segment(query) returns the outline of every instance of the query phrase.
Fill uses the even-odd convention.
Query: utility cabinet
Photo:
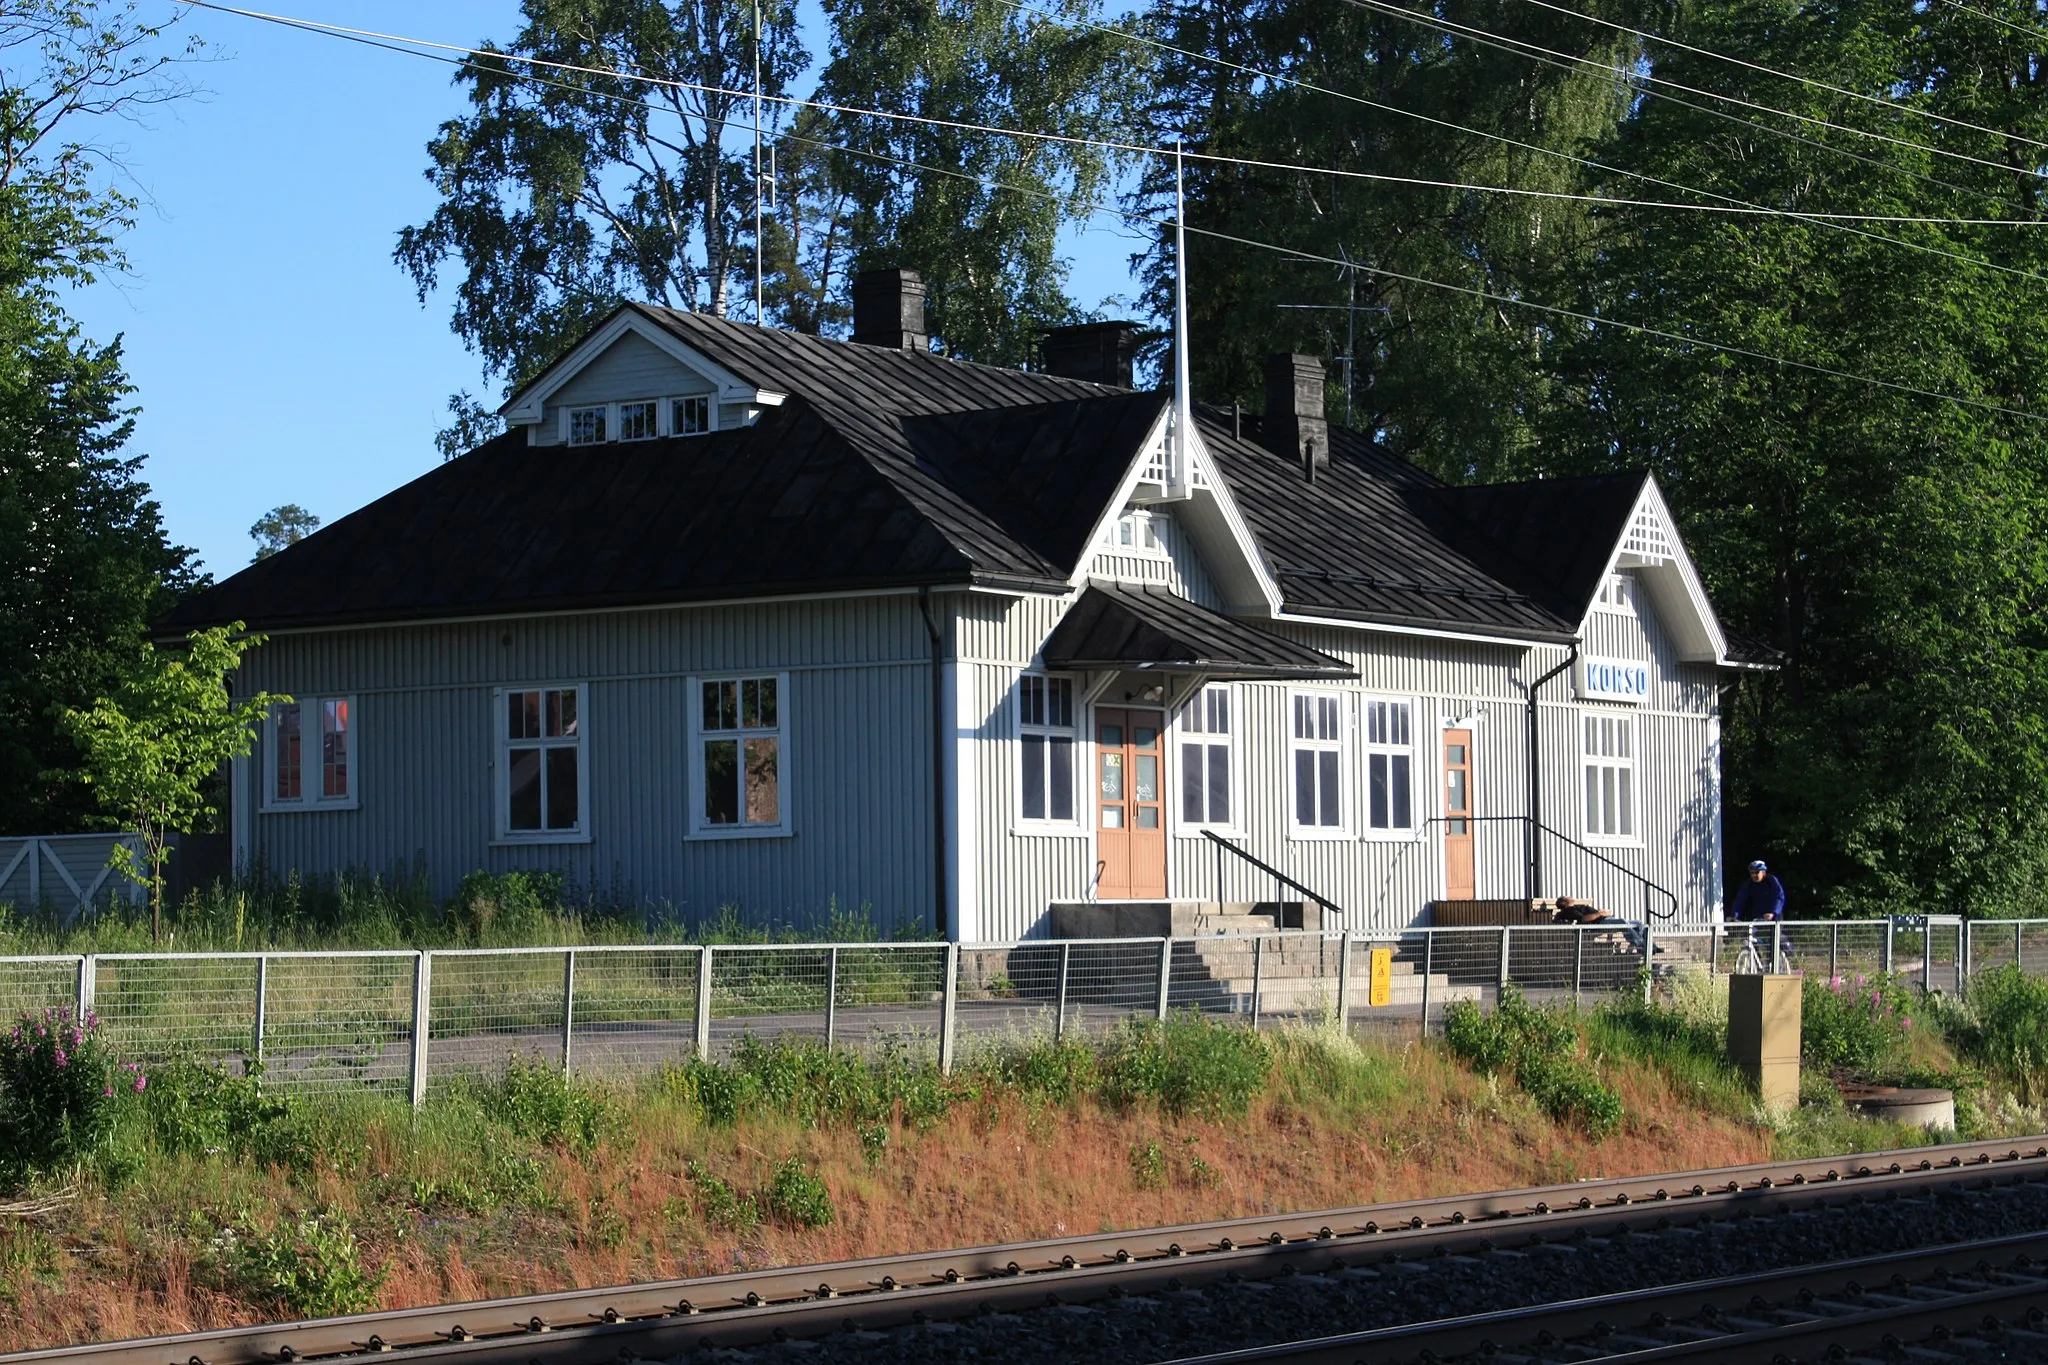
[[[1755,1087],[1764,1108],[1775,1110],[1795,1109],[1799,1100],[1803,976],[1794,974],[1730,975],[1729,994],[1728,1055]]]

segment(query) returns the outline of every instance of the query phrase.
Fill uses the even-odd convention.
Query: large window
[[[596,444],[605,442],[608,438],[608,425],[609,410],[607,405],[594,405],[569,409],[567,415],[567,442],[572,445]]]
[[[582,688],[568,687],[508,691],[502,693],[502,835],[514,839],[580,838],[585,829],[582,800],[584,790]]]
[[[1635,722],[1633,717],[1590,714],[1583,716],[1585,800],[1585,828],[1589,837],[1630,842],[1638,838],[1634,816]]]
[[[1206,685],[1184,705],[1179,715],[1182,806],[1180,819],[1184,825],[1230,827],[1233,817],[1232,782],[1232,692],[1226,685]]]
[[[1075,750],[1077,741],[1072,680],[1029,673],[1020,676],[1018,691],[1021,764],[1021,818],[1027,821],[1073,823],[1075,816]]]
[[[1297,693],[1292,696],[1292,754],[1294,789],[1294,829],[1297,834],[1336,834],[1343,830],[1343,805],[1342,798],[1344,697],[1336,693]]]
[[[699,688],[698,745],[699,832],[772,833],[783,830],[785,815],[781,791],[784,750],[782,677],[770,675],[700,681]]]
[[[355,804],[355,733],[353,699],[342,697],[303,698],[273,707],[269,716],[268,770],[264,804],[272,810]]]
[[[1414,826],[1412,794],[1413,778],[1412,703],[1408,702],[1370,699],[1363,702],[1366,778],[1366,824],[1372,831],[1410,831]]]

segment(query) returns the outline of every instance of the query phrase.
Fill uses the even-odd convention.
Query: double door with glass
[[[1094,796],[1098,867],[1097,896],[1101,899],[1152,899],[1166,896],[1166,837],[1164,813],[1164,712],[1129,708],[1097,708],[1095,714],[1096,766]]]

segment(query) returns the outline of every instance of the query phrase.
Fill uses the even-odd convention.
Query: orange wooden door
[[[1476,899],[1476,874],[1472,798],[1472,732],[1468,730],[1446,730],[1444,734],[1444,817],[1445,898],[1450,901]]]
[[[1166,896],[1166,842],[1164,824],[1164,716],[1162,712],[1119,708],[1096,708],[1096,764],[1097,846],[1100,871],[1096,895],[1104,899],[1152,899]]]

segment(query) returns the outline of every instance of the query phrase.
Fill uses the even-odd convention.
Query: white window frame
[[[588,446],[611,443],[615,438],[616,424],[612,403],[584,403],[566,406],[562,410],[562,442],[571,446]],[[594,411],[601,412],[605,426],[603,439],[595,441],[580,441],[575,438],[575,419],[577,414]]]
[[[688,746],[685,766],[688,784],[689,838],[696,840],[737,840],[790,837],[793,833],[791,796],[795,788],[790,741],[792,696],[787,672],[756,669],[694,675],[687,680],[686,698]],[[744,744],[747,739],[772,738],[776,741],[777,821],[746,823],[743,808],[739,824],[712,823],[706,817],[704,750],[705,740],[728,735]],[[703,690],[706,685],[772,680],[776,689],[776,725],[707,730],[703,723]]]
[[[1413,838],[1425,819],[1422,777],[1427,760],[1418,738],[1423,707],[1416,697],[1374,694],[1357,697],[1359,714],[1356,722],[1359,774],[1356,824],[1362,838],[1403,843]],[[1409,768],[1407,790],[1409,824],[1379,827],[1371,824],[1371,760],[1376,756],[1388,757],[1390,774],[1394,757],[1406,756]],[[1408,737],[1406,744],[1372,740],[1373,706],[1405,707]],[[1394,814],[1390,799],[1389,818]]]
[[[1287,808],[1287,826],[1290,840],[1312,841],[1349,839],[1353,837],[1358,792],[1355,778],[1351,738],[1355,720],[1350,693],[1328,689],[1289,688],[1286,698],[1283,790]],[[1312,752],[1334,752],[1338,757],[1337,793],[1340,805],[1339,820],[1334,824],[1301,825],[1297,787],[1297,754],[1306,746]],[[1338,735],[1332,740],[1299,738],[1296,733],[1296,709],[1301,700],[1334,701]],[[1320,730],[1321,711],[1317,712],[1317,726]],[[1318,761],[1318,789],[1322,788]]]
[[[263,754],[259,777],[261,793],[260,809],[267,813],[318,810],[354,810],[360,806],[361,774],[358,760],[360,711],[353,694],[328,693],[294,697],[301,719],[300,797],[284,798],[277,796],[277,765],[281,750],[278,727],[281,705],[271,707],[263,721]],[[350,788],[344,796],[330,797],[319,794],[324,783],[324,724],[309,737],[305,722],[308,717],[323,721],[327,704],[340,703],[348,709],[344,759]]]
[[[1021,833],[1076,835],[1088,832],[1082,820],[1089,804],[1082,794],[1088,789],[1083,779],[1092,771],[1092,749],[1081,719],[1088,708],[1081,679],[1036,668],[1021,670],[1011,690],[1011,718],[1016,738],[1014,791],[1017,804],[1014,828]],[[1066,818],[1025,816],[1024,796],[1025,777],[1024,740],[1028,736],[1067,740],[1071,746],[1069,781],[1070,814]],[[1027,679],[1046,683],[1047,720],[1026,721]],[[1068,700],[1068,717],[1066,725],[1053,724],[1050,719],[1052,685],[1065,684]],[[1050,762],[1047,766],[1047,808],[1050,813],[1053,788]]]
[[[662,414],[665,404],[662,399],[650,397],[641,399],[623,400],[612,404],[610,429],[613,433],[612,440],[623,443],[657,439],[662,435]],[[651,428],[646,435],[629,437],[624,434],[624,410],[628,407],[644,406],[653,408]]]
[[[554,844],[578,844],[591,842],[593,784],[590,764],[588,686],[583,682],[555,681],[501,686],[493,689],[493,823],[497,845]],[[573,747],[577,750],[578,822],[574,830],[516,830],[511,827],[510,796],[511,749],[515,744],[521,747]],[[576,697],[577,734],[572,741],[566,738],[513,740],[509,733],[507,697],[528,692],[573,692]],[[542,805],[544,823],[547,799],[543,788]]]
[[[1171,556],[1172,518],[1139,508],[1128,510],[1106,527],[1098,549],[1102,552],[1150,559],[1169,560]]]
[[[1634,611],[1634,587],[1628,575],[1617,573],[1607,575],[1595,597],[1594,611],[1610,614],[1631,615]]]
[[[1609,847],[1642,847],[1640,772],[1641,768],[1640,733],[1635,714],[1588,707],[1576,715],[1580,752],[1578,793],[1581,804],[1581,826],[1588,844]],[[1605,816],[1605,794],[1610,788],[1607,778],[1594,774],[1616,773],[1612,786],[1617,796],[1616,823],[1624,832],[1609,832],[1596,826],[1596,814]],[[1595,751],[1608,745],[1608,736],[1617,734],[1626,738],[1614,746],[1627,748],[1626,756]],[[1597,811],[1588,780],[1598,780],[1601,810]]]
[[[1207,683],[1197,690],[1174,715],[1171,726],[1172,742],[1168,751],[1169,786],[1173,789],[1171,804],[1175,832],[1192,838],[1205,829],[1232,836],[1244,832],[1242,790],[1242,751],[1239,741],[1245,721],[1239,689],[1227,683]],[[1186,751],[1191,745],[1224,750],[1228,771],[1225,784],[1225,798],[1229,804],[1228,819],[1187,819],[1185,781],[1189,768]],[[1221,694],[1225,727],[1220,733],[1207,728],[1214,711],[1210,695]],[[1209,755],[1205,753],[1203,763],[1205,817],[1211,812],[1207,796]],[[1190,728],[1186,717],[1198,707],[1200,728]]]
[[[659,400],[659,416],[661,424],[661,431],[664,436],[687,436],[708,435],[718,430],[718,409],[717,394],[672,394]],[[675,429],[674,411],[677,404],[698,399],[705,403],[706,423],[702,432],[683,432]]]

